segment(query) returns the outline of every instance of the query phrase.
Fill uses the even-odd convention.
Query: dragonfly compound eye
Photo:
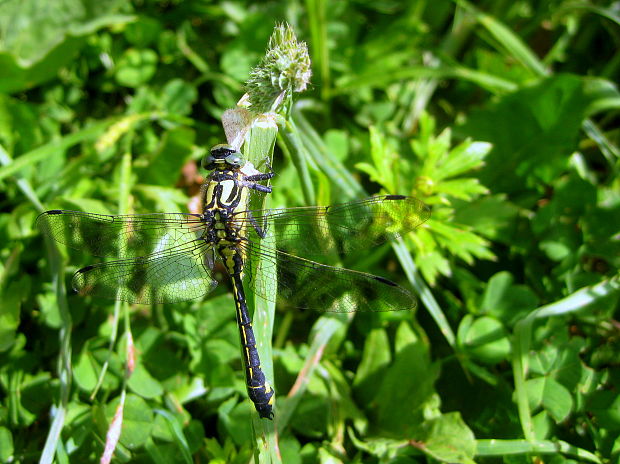
[[[206,155],[202,160],[202,161],[201,165],[203,169],[209,170],[213,170],[215,167],[215,158],[211,155]]]
[[[242,166],[243,161],[242,159],[239,155],[239,153],[235,153],[228,155],[225,159],[226,163],[233,167],[237,168]]]
[[[223,144],[218,144],[211,148],[209,154],[203,158],[202,163],[202,168],[209,170],[213,170],[219,164],[225,163],[230,164],[228,158],[234,155],[238,156],[239,154],[236,150],[229,145]]]

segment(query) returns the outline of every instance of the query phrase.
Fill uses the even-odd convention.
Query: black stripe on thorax
[[[217,183],[215,187],[214,192],[218,206],[227,210],[232,213],[239,205],[243,191],[244,186],[242,182],[243,180],[243,174],[238,170],[226,170],[224,171],[216,171],[212,174],[211,181]],[[223,199],[223,182],[232,182],[233,185],[227,198]]]

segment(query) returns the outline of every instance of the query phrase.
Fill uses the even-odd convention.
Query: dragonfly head
[[[202,167],[207,170],[222,169],[236,169],[241,168],[244,163],[241,153],[229,145],[225,144],[219,144],[212,147],[208,155],[203,158],[202,163]]]

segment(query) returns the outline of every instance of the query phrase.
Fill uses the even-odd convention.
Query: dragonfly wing
[[[228,109],[223,113],[222,118],[223,126],[228,144],[232,146],[235,150],[239,150],[244,141],[246,135],[255,117],[249,110],[241,107],[238,107],[234,109]]]
[[[154,252],[173,248],[196,239],[205,227],[199,214],[166,213],[131,215],[106,215],[75,211],[61,210],[53,210],[42,213],[37,219],[37,224],[43,233],[71,248],[87,251],[96,256],[121,258],[147,255]]]
[[[329,266],[300,258],[284,252],[244,241],[242,245],[250,263],[246,267],[246,280],[249,287],[254,289],[257,295],[269,301],[275,301],[277,297],[285,304],[302,309],[337,312],[412,310],[417,305],[415,297],[406,290],[393,282],[371,274]]]
[[[370,197],[364,200],[324,207],[308,207],[280,209],[253,212],[255,222],[275,237],[277,248],[287,253],[309,257],[332,254],[345,255],[358,250],[367,249],[410,232],[427,220],[430,216],[430,208],[417,198],[396,195]],[[258,238],[255,231],[250,228],[249,238],[254,240]]]
[[[73,287],[79,294],[143,304],[160,303],[171,303],[200,298],[214,289],[217,285],[205,263],[205,255],[210,249],[203,240],[196,240],[173,250],[167,250],[140,257],[125,259],[88,266],[77,271],[73,278]]]

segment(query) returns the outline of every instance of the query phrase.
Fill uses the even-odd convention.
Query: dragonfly
[[[274,390],[267,381],[262,369],[246,298],[245,287],[251,288],[257,296],[268,301],[280,301],[290,307],[334,312],[413,310],[417,299],[407,290],[386,278],[325,263],[363,252],[412,231],[429,218],[431,209],[417,198],[398,195],[383,195],[336,205],[248,210],[249,196],[271,194],[272,187],[266,184],[274,175],[273,171],[260,173],[233,145],[221,144],[213,147],[202,161],[202,167],[211,171],[202,188],[203,213],[162,213],[119,215],[108,215],[66,210],[52,210],[42,213],[36,221],[44,234],[69,247],[112,260],[86,266],[75,273],[72,280],[73,288],[81,295],[145,304],[172,303],[201,298],[213,291],[218,283],[214,276],[215,262],[221,261],[231,282],[242,349],[247,392],[261,418],[273,419]]]

